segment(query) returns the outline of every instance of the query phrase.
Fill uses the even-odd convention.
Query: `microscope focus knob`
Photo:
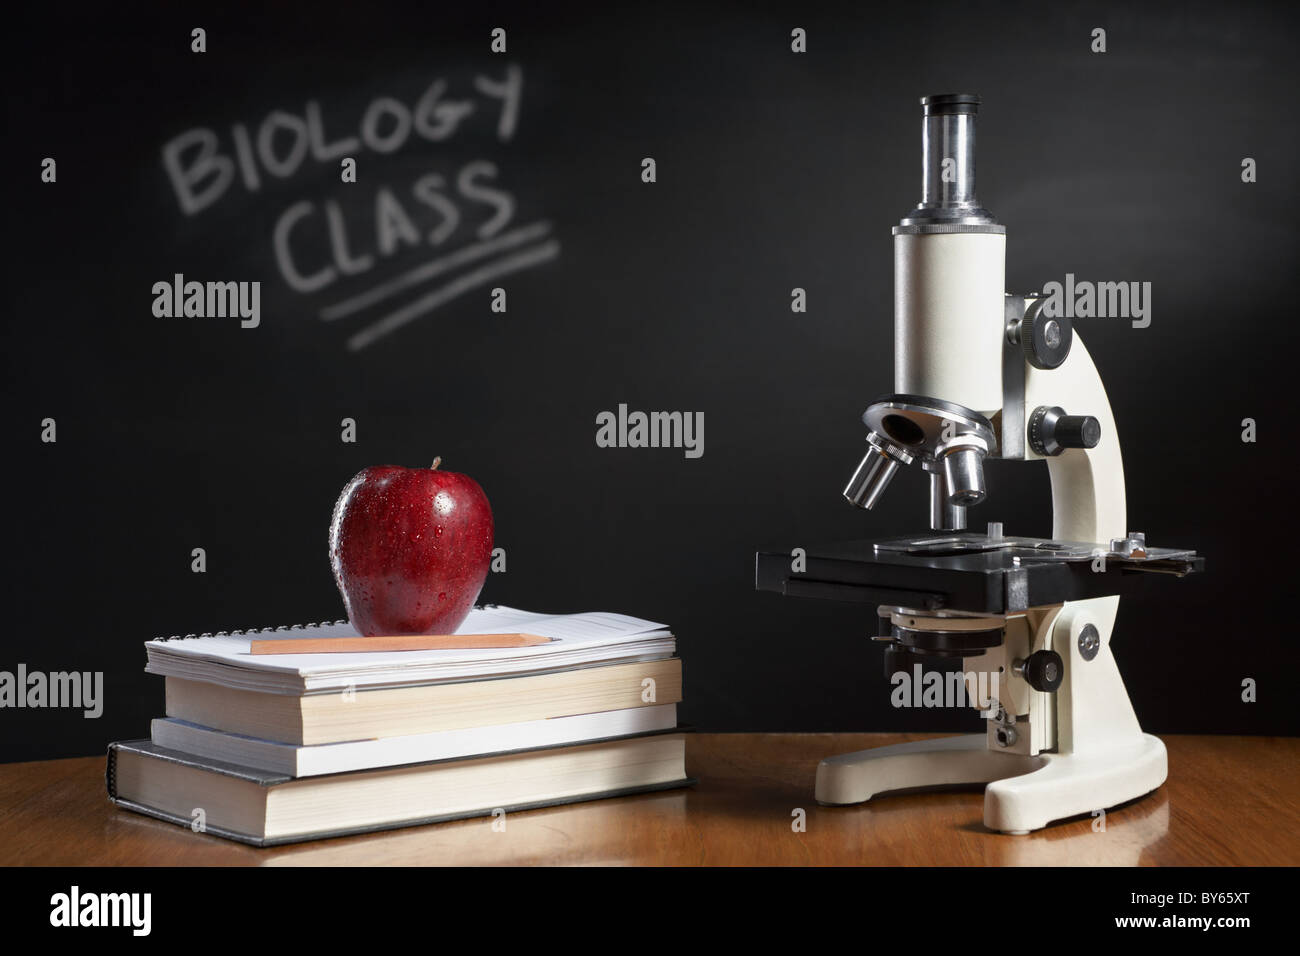
[[[1033,367],[1044,370],[1055,369],[1064,363],[1071,349],[1073,336],[1071,320],[1066,316],[1046,316],[1043,311],[1043,299],[1030,305],[1017,330],[1018,338],[1026,359]]]
[[[1061,657],[1057,652],[1050,650],[1041,650],[1032,654],[1019,665],[1020,672],[1028,684],[1036,690],[1047,693],[1054,693],[1060,686],[1064,677],[1064,665]]]
[[[1095,416],[1067,415],[1062,408],[1055,406],[1040,406],[1031,414],[1028,426],[1029,443],[1035,453],[1049,457],[1055,456],[1070,448],[1089,449],[1097,446],[1101,438],[1101,428],[1099,420]]]

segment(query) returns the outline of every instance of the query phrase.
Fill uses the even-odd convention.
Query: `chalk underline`
[[[417,318],[495,279],[558,258],[560,243],[552,239],[503,257],[455,279],[379,319],[346,340],[349,351],[359,351]],[[453,258],[449,256],[420,268],[424,270]],[[519,244],[513,241],[507,248]],[[463,253],[477,247],[468,247]],[[480,258],[487,252],[473,257]]]

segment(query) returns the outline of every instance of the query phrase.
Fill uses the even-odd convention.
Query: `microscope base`
[[[1042,754],[1031,756],[990,751],[985,733],[899,744],[827,758],[818,766],[815,795],[819,803],[830,805],[859,804],[878,794],[903,789],[986,784],[984,822],[988,828],[1012,834],[1024,834],[1058,820],[1111,808],[1149,793],[1164,783],[1167,775],[1167,754],[1162,740],[1144,733],[1130,745],[1093,754]]]

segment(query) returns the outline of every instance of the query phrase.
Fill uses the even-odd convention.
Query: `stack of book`
[[[110,744],[106,782],[111,800],[123,807],[200,831],[261,846],[464,818],[687,785],[684,735],[677,731],[676,704],[681,700],[682,674],[673,636],[660,624],[616,614],[539,615],[490,605],[472,610],[458,633],[541,635],[550,641],[524,647],[371,652],[253,655],[250,642],[258,638],[320,639],[358,636],[348,622],[148,641],[148,671],[166,678],[166,717],[152,721],[151,739]]]

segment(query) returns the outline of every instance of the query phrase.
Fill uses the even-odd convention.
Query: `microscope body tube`
[[[895,264],[895,392],[948,400],[989,416],[1002,408],[1002,353],[1005,334],[1005,233],[963,231],[951,232],[898,233],[894,236]]]
[[[928,96],[922,99],[922,201],[894,229],[895,271],[895,392],[955,402],[989,417],[1002,407],[1002,354],[1005,331],[1005,229],[979,202],[976,190],[976,142],[979,96],[960,93]]]

